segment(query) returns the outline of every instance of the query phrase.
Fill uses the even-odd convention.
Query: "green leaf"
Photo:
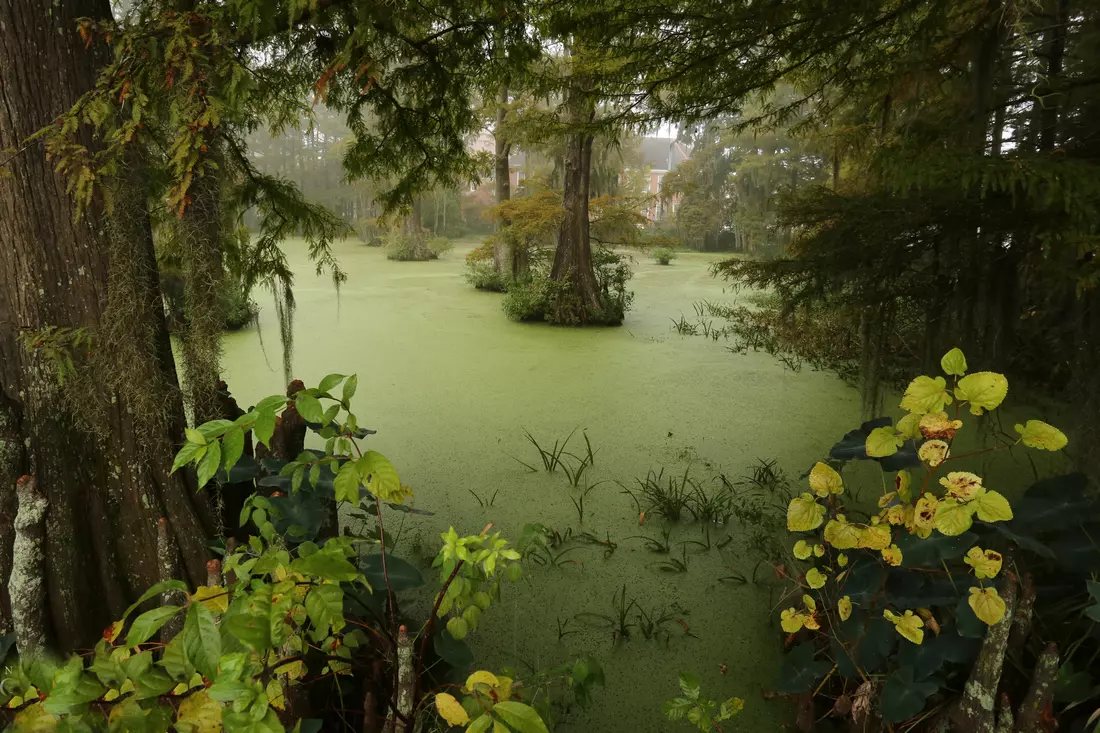
[[[322,379],[317,388],[319,392],[328,393],[343,380],[345,379],[345,375],[333,373],[326,376]]]
[[[447,664],[456,669],[468,668],[474,661],[474,656],[472,650],[466,642],[456,639],[444,629],[436,633],[433,639],[433,649]]]
[[[689,672],[682,672],[679,676],[679,685],[682,692],[686,697],[692,700],[698,700],[701,693],[700,683],[697,676]]]
[[[215,679],[221,651],[221,639],[213,613],[201,603],[193,603],[189,606],[182,634],[184,652],[189,662],[207,679]]]
[[[272,411],[263,411],[258,413],[257,419],[253,427],[253,433],[257,440],[264,445],[270,447],[270,441],[273,435],[276,422],[276,414]]]
[[[205,436],[198,430],[189,427],[184,429],[188,441],[200,445],[206,445],[207,441]]]
[[[386,574],[389,578],[390,586],[393,591],[402,591],[409,590],[422,586],[425,581],[419,569],[401,558],[391,554],[386,555]],[[360,568],[372,587],[385,588],[385,582],[380,553],[365,555],[360,561]]]
[[[296,558],[291,564],[291,570],[305,575],[335,582],[346,582],[354,580],[359,577],[360,572],[345,558],[327,550],[327,544],[325,550],[313,554],[307,557]]]
[[[913,568],[941,568],[944,561],[953,560],[963,556],[978,540],[977,534],[967,531],[960,535],[952,536],[935,533],[924,539],[906,532],[897,535],[896,544],[903,554],[902,566]]]
[[[277,394],[266,397],[261,400],[253,407],[253,411],[258,412],[269,412],[273,414],[279,409],[286,405],[288,398],[284,395]]]
[[[868,457],[875,458],[880,458],[890,456],[898,452],[898,442],[895,428],[892,426],[885,426],[873,429],[868,436],[866,440],[865,447]]]
[[[343,501],[358,506],[360,498],[360,473],[355,462],[347,461],[340,468],[334,481],[335,498],[337,502]]]
[[[173,473],[180,468],[203,456],[207,449],[205,443],[201,444],[189,441],[185,443],[176,456],[171,471]]]
[[[158,632],[163,625],[172,618],[181,610],[180,606],[169,605],[155,608],[140,615],[135,619],[126,637],[126,646],[133,647],[145,642]]]
[[[230,634],[247,647],[256,651],[265,651],[271,645],[270,624],[267,616],[240,613],[228,616],[223,619],[223,624]]]
[[[1059,451],[1068,444],[1068,439],[1062,431],[1042,421],[1029,419],[1025,425],[1016,424],[1015,429],[1021,436],[1020,440],[1025,446],[1050,451]]]
[[[323,421],[323,410],[318,399],[304,392],[300,392],[295,398],[295,406],[299,414],[302,418],[311,423],[318,424]]]
[[[220,466],[221,458],[221,443],[216,441],[209,444],[209,448],[199,463],[197,470],[198,488],[204,487],[215,474]]]
[[[946,390],[946,380],[942,377],[917,376],[908,386],[899,407],[911,412],[924,413],[942,411],[947,404],[951,404],[952,400],[951,394]]]
[[[347,406],[357,390],[358,380],[357,374],[353,374],[344,382],[342,394],[342,400]]]
[[[131,613],[148,600],[162,593],[169,591],[179,591],[188,592],[188,586],[183,582],[179,580],[165,580],[157,583],[147,589],[125,612],[121,620],[125,620]]]
[[[961,401],[966,401],[970,403],[970,410],[973,415],[983,415],[983,410],[991,410],[997,408],[1007,395],[1008,385],[1007,379],[1002,374],[991,372],[976,372],[960,379],[955,390],[955,397]]]
[[[964,376],[967,370],[967,363],[964,354],[959,348],[954,347],[941,358],[941,367],[946,374],[954,376]]]
[[[914,681],[912,667],[903,666],[887,679],[880,701],[883,718],[887,723],[898,723],[914,716],[924,710],[927,698],[936,693],[939,688],[936,683],[927,681]]]
[[[233,426],[233,422],[225,419],[216,419],[199,425],[197,429],[205,438],[208,442],[223,435],[227,430]]]
[[[362,481],[370,492],[381,499],[399,501],[402,496],[402,490],[398,474],[392,463],[383,455],[376,451],[368,450],[356,463]]]
[[[236,464],[243,454],[245,441],[244,431],[240,428],[233,428],[226,433],[222,440],[222,464],[227,472]]]
[[[514,701],[509,700],[500,702],[493,706],[492,710],[494,714],[499,716],[515,733],[548,733],[548,729],[536,711],[530,706]]]
[[[777,692],[792,694],[809,691],[828,673],[832,666],[829,662],[814,659],[816,647],[815,642],[809,641],[798,646],[784,657],[781,668]]]
[[[315,629],[322,632],[322,638],[329,635],[329,628],[333,632],[337,632],[344,626],[343,605],[343,592],[338,584],[324,584],[311,587],[306,597],[305,604],[307,613]]]

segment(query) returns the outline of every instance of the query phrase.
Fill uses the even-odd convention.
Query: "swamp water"
[[[389,262],[381,250],[343,241],[335,252],[349,276],[338,298],[328,277],[316,277],[298,242],[288,251],[297,273],[293,374],[312,385],[330,371],[360,375],[355,410],[362,424],[378,431],[367,443],[390,458],[414,493],[416,506],[436,513],[428,518],[386,512],[387,536],[400,531],[398,554],[435,555],[439,535],[452,522],[460,534],[475,534],[490,520],[513,544],[529,521],[617,542],[609,558],[595,544],[567,553],[563,567],[533,568],[519,585],[508,585],[469,638],[481,669],[548,667],[574,656],[594,654],[604,667],[607,682],[586,712],[572,717],[567,730],[605,733],[689,730],[662,718],[660,703],[678,694],[677,672],[690,669],[700,676],[704,695],[720,700],[735,695],[746,699],[745,710],[731,730],[777,731],[788,714],[785,704],[761,699],[776,678],[781,652],[772,606],[779,598],[765,570],[758,585],[721,581],[735,572],[750,574],[755,563],[737,555],[738,525],[711,526],[712,545],[734,533],[725,550],[687,545],[687,572],[661,572],[653,564],[682,556],[684,542],[705,540],[699,524],[685,520],[671,526],[671,555],[653,554],[632,534],[660,538],[662,521],[652,516],[640,527],[638,510],[616,481],[630,488],[651,469],[679,476],[690,466],[693,477],[707,483],[721,472],[734,480],[749,473],[757,459],[776,459],[794,481],[858,422],[858,394],[831,376],[807,370],[794,374],[765,354],[732,355],[721,341],[677,335],[670,319],[693,315],[693,301],[735,301],[707,269],[719,257],[684,253],[669,266],[659,266],[639,255],[634,265],[635,305],[621,328],[570,329],[508,322],[500,308],[501,295],[476,291],[462,278],[465,246],[427,263]],[[274,307],[267,293],[257,293],[260,326],[226,336],[222,364],[226,380],[242,407],[285,389]],[[524,429],[549,446],[579,427],[568,448],[583,453],[585,429],[597,454],[585,481],[603,481],[587,495],[582,525],[570,497],[578,494],[561,471],[547,474]],[[623,587],[646,613],[670,612],[666,640],[613,640],[611,629],[576,614],[614,615],[613,599]],[[431,587],[437,587],[435,571],[424,569]],[[541,469],[531,473],[513,457]]]

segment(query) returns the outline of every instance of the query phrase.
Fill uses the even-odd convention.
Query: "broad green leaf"
[[[212,680],[216,677],[219,659],[221,655],[221,639],[213,613],[201,603],[192,603],[188,609],[187,616],[182,633],[184,652],[189,662],[205,677]]]
[[[274,411],[259,411],[255,424],[252,429],[257,441],[266,446],[270,447],[270,441],[273,435],[276,423],[276,415]]]
[[[201,443],[203,444],[187,441],[177,454],[173,463],[171,473],[195,460],[199,459],[205,454],[207,447],[205,443]]]
[[[787,524],[788,530],[793,532],[810,531],[817,528],[822,524],[826,510],[824,506],[818,503],[812,494],[804,493],[799,497],[791,500],[787,512]]]
[[[199,463],[197,469],[197,473],[198,489],[204,487],[216,473],[220,466],[221,460],[221,447],[220,442],[214,441],[209,444],[207,451]]]
[[[342,393],[342,401],[347,405],[357,391],[358,379],[357,375],[353,373],[344,383]]]
[[[888,723],[897,724],[916,716],[924,710],[927,699],[938,691],[939,687],[934,681],[915,681],[912,668],[903,667],[886,679],[879,703],[884,720]]]
[[[997,491],[986,491],[971,503],[974,507],[979,519],[986,522],[1010,521],[1013,517],[1011,506],[1005,497]]]
[[[923,437],[920,430],[920,422],[923,416],[921,413],[909,413],[896,422],[896,430],[906,439],[911,439],[918,440]]]
[[[360,573],[346,558],[328,551],[321,551],[308,556],[296,558],[291,564],[291,570],[305,575],[335,582],[346,582],[354,580],[359,577]]]
[[[809,483],[811,488],[817,496],[825,498],[831,494],[840,494],[843,490],[843,483],[840,474],[830,466],[822,462],[817,462],[809,474]]]
[[[468,632],[468,624],[462,617],[451,617],[446,624],[446,629],[451,636],[456,640],[460,641],[464,639]]]
[[[497,715],[516,733],[548,733],[548,729],[536,711],[530,706],[514,701],[504,701],[493,706],[493,712]]]
[[[371,587],[385,588],[385,576],[388,575],[390,587],[393,591],[407,591],[421,586],[425,583],[423,576],[419,569],[405,560],[390,553],[386,557],[386,572],[383,574],[382,557],[381,553],[372,553],[364,556],[360,559],[359,566]],[[474,603],[477,599],[475,594]]]
[[[492,717],[489,713],[485,713],[471,722],[466,729],[465,733],[487,733],[494,723]]]
[[[899,407],[910,412],[923,413],[942,411],[946,405],[951,404],[952,400],[951,394],[946,390],[946,380],[942,377],[917,376],[908,386]]]
[[[358,507],[360,497],[360,473],[356,463],[348,460],[340,468],[334,481],[335,498],[337,502],[348,502]]]
[[[295,398],[295,406],[300,416],[308,422],[317,424],[322,423],[324,412],[318,399],[304,392],[299,392]]]
[[[401,485],[397,471],[391,462],[383,455],[376,451],[368,450],[356,463],[361,479],[371,493],[383,500],[401,503],[408,494],[407,489]]]
[[[812,641],[807,641],[796,647],[784,657],[780,672],[777,692],[788,694],[794,694],[812,690],[823,677],[829,672],[833,665],[830,661],[814,659],[817,645]]]
[[[940,502],[936,510],[935,523],[935,528],[941,533],[948,536],[955,536],[960,535],[969,530],[973,523],[974,503],[961,503],[957,500],[949,497]]]
[[[1021,441],[1025,446],[1050,451],[1059,451],[1068,444],[1068,439],[1063,432],[1045,422],[1037,420],[1028,420],[1024,426],[1016,424],[1015,429],[1021,436]]]
[[[343,380],[345,379],[345,375],[333,373],[326,376],[321,380],[317,388],[319,392],[328,393]]]
[[[1000,597],[996,589],[991,587],[981,588],[972,586],[968,600],[968,604],[979,619],[988,625],[994,625],[1004,618],[1007,608],[1005,602]]]
[[[196,428],[205,438],[209,442],[223,435],[229,429],[233,426],[233,421],[222,419],[216,419],[204,423]]]
[[[200,445],[205,445],[207,441],[206,437],[199,430],[188,427],[189,428],[185,428],[185,433],[188,441]]]
[[[125,620],[131,613],[148,600],[162,593],[169,591],[182,591],[187,592],[188,587],[183,581],[177,580],[165,580],[157,583],[147,589],[126,611],[123,615],[122,620]]]
[[[259,401],[252,409],[257,412],[269,412],[273,414],[279,409],[286,405],[288,398],[284,395],[277,394],[266,397]]]
[[[964,376],[967,370],[967,364],[966,359],[963,353],[959,348],[954,347],[941,358],[941,367],[946,374],[954,376]]]
[[[126,647],[133,647],[143,643],[154,636],[164,624],[176,615],[183,608],[179,606],[168,605],[155,608],[139,615],[132,624],[126,638]]]
[[[243,454],[245,441],[244,431],[240,427],[236,427],[227,431],[222,439],[222,464],[227,472],[236,464]]]
[[[340,631],[344,627],[343,604],[343,592],[339,585],[333,584],[314,585],[308,592],[305,602],[306,611],[315,628],[324,630],[331,629],[333,633]],[[326,631],[325,636],[329,635]]]
[[[873,429],[868,436],[866,440],[865,447],[868,457],[875,458],[887,457],[896,453],[898,449],[899,441],[895,428],[892,426],[886,426]]]
[[[1007,395],[1008,385],[1007,379],[1002,374],[991,372],[978,372],[966,376],[960,379],[955,390],[955,397],[961,401],[969,402],[971,414],[982,415],[984,410],[992,410],[998,407]]]

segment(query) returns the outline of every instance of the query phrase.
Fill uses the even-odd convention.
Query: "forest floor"
[[[397,553],[433,556],[440,534],[452,523],[461,534],[477,533],[488,521],[514,542],[528,521],[613,540],[618,547],[608,558],[598,545],[580,546],[563,557],[574,562],[533,571],[521,585],[507,588],[469,638],[482,669],[548,667],[574,655],[595,654],[605,668],[608,685],[568,730],[598,733],[644,733],[676,729],[660,715],[660,701],[676,695],[679,671],[694,670],[711,698],[742,697],[747,701],[740,730],[776,730],[789,712],[783,703],[763,701],[761,693],[774,682],[782,650],[773,607],[780,600],[770,572],[762,572],[760,584],[723,582],[732,572],[751,573],[753,564],[739,547],[740,528],[682,521],[671,526],[671,555],[653,554],[632,534],[661,538],[662,522],[655,516],[639,527],[638,509],[619,484],[631,487],[651,469],[679,475],[686,469],[709,488],[720,473],[737,480],[759,459],[777,459],[794,482],[858,421],[858,394],[827,373],[789,371],[765,354],[733,355],[721,341],[677,335],[670,319],[694,316],[693,301],[733,302],[739,297],[710,276],[708,266],[720,255],[684,253],[669,266],[658,266],[639,253],[634,268],[635,303],[623,327],[577,330],[508,322],[500,308],[501,295],[476,291],[462,278],[467,243],[433,262],[387,262],[382,251],[349,241],[337,244],[336,254],[349,275],[338,298],[327,278],[315,276],[300,242],[286,245],[297,272],[294,375],[313,385],[328,372],[358,373],[360,386],[354,406],[362,424],[378,431],[369,444],[389,457],[415,493],[415,504],[435,516],[387,515],[387,533],[398,538]],[[284,389],[277,322],[269,295],[259,292],[260,325],[226,336],[222,370],[242,407]],[[571,499],[579,495],[562,473],[530,472],[515,459],[542,467],[523,429],[550,445],[579,427],[569,447],[582,452],[584,429],[597,453],[585,482],[600,482],[586,497],[583,524]],[[613,615],[613,598],[623,588],[646,614],[669,613],[664,640],[613,640],[612,632],[583,613]],[[686,555],[687,572],[662,572],[653,564]],[[729,533],[735,537],[722,551],[713,547]],[[684,542],[704,542],[709,528],[712,550]]]

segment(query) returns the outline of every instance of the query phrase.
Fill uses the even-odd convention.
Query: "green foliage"
[[[19,341],[28,353],[36,356],[52,366],[56,373],[58,385],[63,386],[66,380],[76,376],[79,364],[93,355],[93,340],[91,332],[84,327],[76,328],[48,326],[40,330],[25,329],[18,332]]]
[[[976,650],[971,638],[984,635],[981,625],[1012,623],[993,578],[999,578],[1008,538],[1023,549],[1038,543],[1022,516],[1016,519],[1010,503],[973,473],[945,468],[958,458],[950,448],[964,424],[958,415],[965,403],[974,413],[999,407],[1008,388],[999,374],[979,372],[966,375],[965,357],[956,348],[944,360],[950,379],[921,377],[912,381],[900,404],[912,411],[896,423],[888,418],[874,420],[847,434],[831,451],[829,463],[818,462],[808,474],[809,491],[791,499],[786,514],[787,529],[800,537],[792,550],[795,586],[788,595],[801,599],[780,614],[783,630],[802,643],[786,656],[778,689],[790,693],[814,690],[832,696],[821,680],[836,664],[837,686],[873,675],[887,676],[877,701],[887,722],[898,724],[921,714],[930,697],[965,674]],[[862,523],[848,518],[859,513],[839,472],[851,460],[876,460],[894,479],[884,483],[878,513]],[[1055,439],[1040,446],[1055,449],[1064,443]],[[1031,435],[1054,435],[1033,425]],[[1015,583],[1017,578],[1009,573],[1004,582]],[[1011,447],[1011,443],[980,452]]]
[[[383,245],[387,259],[399,261],[424,261],[438,258],[438,254],[430,247],[423,232],[410,233],[401,228],[390,232],[386,236]]]
[[[736,696],[720,703],[703,697],[698,679],[692,673],[681,673],[679,679],[681,696],[667,700],[662,703],[662,712],[671,721],[685,720],[696,729],[705,733],[722,730],[721,723],[734,717],[744,709],[744,701]]]
[[[651,257],[658,265],[669,265],[673,259],[677,258],[677,253],[672,249],[665,247],[655,247],[650,252]]]
[[[550,280],[544,278],[538,278],[525,282],[517,283],[510,286],[505,297],[502,302],[502,308],[509,319],[520,322],[531,321],[540,321],[544,319],[551,286]]]
[[[454,245],[452,241],[446,237],[441,236],[437,236],[430,239],[427,245],[429,249],[433,254],[435,259],[454,249]]]

